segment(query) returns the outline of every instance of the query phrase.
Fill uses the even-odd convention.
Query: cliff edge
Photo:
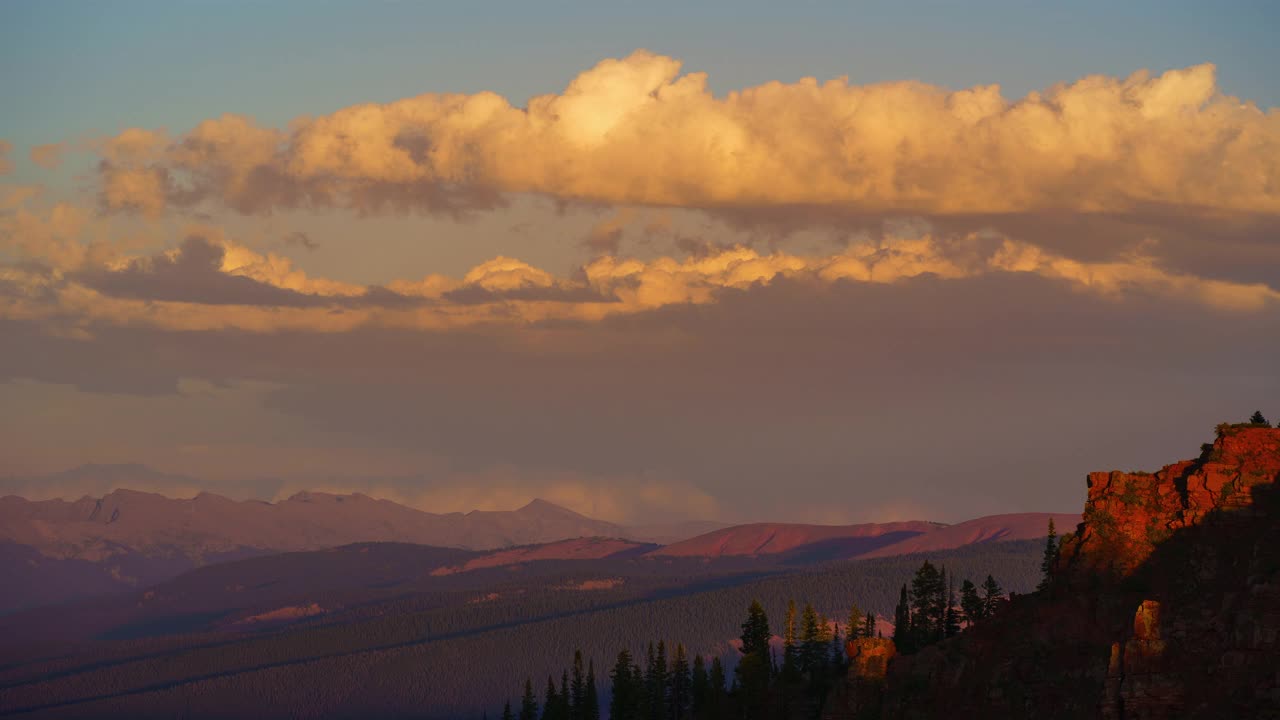
[[[862,678],[859,663],[851,665],[849,682],[830,696],[823,716],[833,720],[956,717],[1025,718],[1106,718],[1110,720],[1171,720],[1175,718],[1280,717],[1280,429],[1245,425],[1223,426],[1198,458],[1168,465],[1155,473],[1091,472],[1083,522],[1063,542],[1049,588],[1014,600],[998,615],[913,655],[893,655],[881,679]]]

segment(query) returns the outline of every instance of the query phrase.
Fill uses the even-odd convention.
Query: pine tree
[[[708,686],[706,716],[707,720],[721,720],[727,716],[727,701],[726,676],[720,656],[713,656],[708,675]]]
[[[953,603],[948,605],[945,612],[944,629],[944,637],[953,637],[960,633],[961,627],[961,618],[959,608]],[[954,594],[950,596],[954,599]]]
[[[977,623],[984,617],[985,604],[978,594],[976,586],[966,578],[962,583],[960,595],[960,607],[965,621],[970,625]]]
[[[1260,411],[1255,411],[1249,420],[1249,424],[1261,425],[1265,427],[1269,427],[1269,423]]]
[[[633,684],[636,689],[636,701],[634,713],[635,720],[647,720],[649,713],[649,689],[647,685],[645,672],[637,662],[632,669]]]
[[[829,661],[831,665],[836,667],[843,666],[845,661],[844,650],[839,627],[838,622],[833,622],[831,634]]]
[[[563,670],[561,682],[558,697],[558,703],[556,717],[559,720],[572,720],[573,704],[568,670]]]
[[[582,712],[581,717],[585,720],[600,720],[601,715],[599,701],[598,692],[594,670],[594,660],[589,660],[586,681],[586,687],[584,695],[584,701],[585,707]]]
[[[742,625],[741,643],[742,641],[741,651],[743,655],[759,654],[763,657],[767,657],[769,642],[771,636],[767,616],[763,607],[759,600],[753,600],[749,608],[747,618]]]
[[[645,665],[642,675],[638,673],[638,680],[640,691],[638,712],[641,719],[648,720],[652,717],[654,710],[653,686],[656,670],[656,656],[654,643],[650,641],[647,648]]]
[[[864,626],[864,616],[862,611],[856,603],[852,603],[850,610],[849,620],[847,624],[847,635],[849,640],[855,640],[862,636],[862,630]]]
[[[710,683],[703,657],[699,654],[694,656],[690,684],[691,708],[692,716],[700,720],[706,716],[710,689]]]
[[[1004,594],[1002,588],[990,573],[982,585],[983,596],[982,600],[983,606],[982,615],[984,618],[993,616],[1004,599]]]
[[[515,720],[515,718],[511,707],[510,700],[504,703],[504,708],[502,716],[502,720]]]
[[[565,720],[559,716],[560,696],[552,677],[548,676],[543,708],[542,720]]]
[[[876,636],[876,619],[874,614],[869,611],[866,616],[865,623],[862,630],[862,637],[870,638]]]
[[[905,583],[901,588],[899,601],[895,609],[894,628],[892,638],[898,651],[902,653],[909,653],[914,651],[914,631],[911,625],[912,618],[907,587]]]
[[[665,642],[660,640],[657,646],[657,653],[655,657],[654,671],[650,681],[650,696],[651,700],[650,713],[651,720],[663,720],[667,711],[670,687],[669,668]]]
[[[911,598],[912,607],[911,624],[913,635],[912,644],[917,648],[941,639],[945,629],[945,598],[946,588],[944,575],[929,561],[925,561],[917,571],[912,581]]]
[[[798,656],[798,666],[801,672],[812,674],[820,670],[821,656],[825,654],[826,648],[822,638],[818,615],[810,603],[805,604],[800,625],[800,640]]]
[[[819,669],[824,672],[828,668],[831,661],[831,648],[832,626],[825,614],[819,613],[819,638],[821,645],[818,653],[819,665]]]
[[[614,667],[610,673],[612,688],[610,706],[610,714],[611,720],[639,720],[638,712],[640,703],[639,690],[634,681],[632,657],[628,650],[624,649],[619,652]]]
[[[527,678],[521,705],[520,720],[538,720],[538,712],[539,708],[534,693],[531,679]]]
[[[762,605],[758,600],[754,600],[748,611],[748,617],[742,625],[742,646],[740,650],[743,656],[735,669],[735,680],[741,696],[741,707],[749,718],[764,717],[767,711],[766,702],[772,671],[772,663],[769,642],[771,635],[766,614]]]
[[[796,607],[794,599],[789,599],[788,604],[783,636],[784,644],[784,656],[782,673],[789,681],[798,673],[797,660],[798,649],[797,644]]]
[[[586,680],[584,670],[584,664],[581,650],[575,650],[572,672],[572,679],[568,695],[569,705],[569,720],[585,720],[586,702]]]
[[[960,621],[956,606],[956,599],[954,589],[954,578],[948,578],[946,596],[946,605],[944,619],[944,637],[953,637],[959,633],[960,629]]]
[[[1037,591],[1047,590],[1051,584],[1052,574],[1058,555],[1059,549],[1054,521],[1051,516],[1048,523],[1048,529],[1044,554],[1041,565],[1042,579],[1037,587]]]
[[[687,720],[690,715],[692,701],[691,696],[691,686],[690,669],[685,649],[683,644],[677,644],[670,677],[670,689],[668,717],[674,720]]]

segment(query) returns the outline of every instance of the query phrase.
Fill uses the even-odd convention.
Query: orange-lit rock
[[[1263,427],[1226,427],[1198,459],[1171,464],[1154,473],[1096,472],[1088,474],[1089,492],[1085,507],[1084,520],[1076,537],[1065,542],[1062,551],[1063,562],[1087,573],[1108,572],[1126,576],[1145,561],[1157,545],[1179,529],[1194,526],[1211,511],[1248,512],[1252,504],[1252,487],[1275,482],[1280,473],[1280,431]]]
[[[1083,523],[1064,542],[1050,590],[1016,598],[995,617],[947,641],[889,661],[875,711],[851,710],[854,695],[844,688],[832,694],[845,714],[828,711],[828,718],[924,719],[937,717],[1096,718],[1135,720],[1280,717],[1280,461],[1280,429],[1252,426],[1221,426],[1215,443],[1204,447],[1199,458],[1169,465],[1154,474],[1115,472],[1091,473]]]
[[[1113,643],[1100,715],[1106,720],[1122,720],[1126,718],[1177,718],[1185,703],[1185,694],[1181,679],[1176,671],[1178,658],[1167,656],[1168,645],[1162,637],[1161,618],[1161,604],[1154,600],[1144,600],[1135,611],[1132,634],[1126,641]]]
[[[842,720],[872,716],[879,711],[888,665],[897,652],[893,640],[886,638],[860,638],[846,642],[845,648],[850,664],[846,681],[828,700],[821,716],[826,720]]]
[[[846,650],[850,663],[849,677],[861,680],[874,681],[883,681],[889,661],[896,655],[896,648],[892,640],[887,638],[861,638],[846,642]]]

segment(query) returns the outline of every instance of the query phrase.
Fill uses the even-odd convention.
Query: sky
[[[983,2],[806,3],[56,2],[2,5],[0,13],[0,315],[0,491],[42,498],[100,494],[119,484],[181,496],[204,490],[272,500],[301,489],[372,493],[431,511],[516,508],[536,496],[615,522],[960,520],[1001,512],[1078,510],[1088,470],[1149,469],[1193,455],[1218,422],[1280,411],[1280,97],[1275,3],[1237,2],[1227,11],[1189,2],[1076,3],[1058,8],[990,0]],[[137,464],[150,470],[79,470],[86,464]]]

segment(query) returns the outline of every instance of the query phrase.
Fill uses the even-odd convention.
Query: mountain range
[[[479,549],[459,546],[478,537],[513,538],[602,527],[598,522],[541,500],[511,512],[440,516],[361,496],[303,493],[279,503],[238,502],[206,495],[184,501],[122,490],[75,502],[4,499],[0,504],[0,564],[9,611],[0,617],[0,714],[35,718],[353,716],[450,718],[491,716],[522,691],[525,679],[554,676],[578,650],[589,668],[606,669],[621,649],[639,658],[653,640],[684,643],[691,654],[721,660],[730,676],[741,657],[736,641],[745,607],[759,602],[776,627],[794,601],[845,627],[869,611],[880,634],[846,642],[847,676],[826,694],[821,716],[832,720],[985,715],[1016,717],[1270,717],[1276,699],[1277,529],[1280,429],[1226,425],[1199,456],[1152,473],[1092,472],[1084,515],[1034,513],[990,516],[950,525],[922,521],[829,525],[756,523],[725,527],[664,543],[601,534]],[[953,637],[895,654],[895,603],[930,564],[956,583],[991,577],[1010,594],[991,617],[981,618]],[[386,540],[325,545],[363,532],[416,539],[443,516],[453,523],[452,547]],[[73,592],[55,603],[15,610],[15,594],[40,584]],[[1045,569],[1045,527],[1051,520],[1066,536]],[[129,581],[130,562],[173,574],[157,582]],[[91,592],[78,574],[93,569],[102,586]]]
[[[118,488],[95,499],[30,501],[13,495],[0,498],[0,570],[19,580],[0,593],[0,612],[152,585],[205,565],[270,554],[317,550],[367,542],[391,542],[475,551],[462,566],[435,570],[453,572],[540,560],[598,559],[615,554],[650,554],[656,557],[751,560],[769,564],[805,565],[823,561],[949,549],[994,540],[1017,540],[1043,536],[1049,513],[992,516],[953,526],[923,521],[837,525],[758,523],[726,527],[710,521],[652,526],[626,526],[591,518],[537,498],[518,510],[437,514],[364,495],[299,492],[280,502],[234,500],[205,491],[187,500],[151,493]],[[1073,526],[1079,515],[1052,515],[1061,527]],[[591,542],[563,542],[580,538],[597,538]]]

